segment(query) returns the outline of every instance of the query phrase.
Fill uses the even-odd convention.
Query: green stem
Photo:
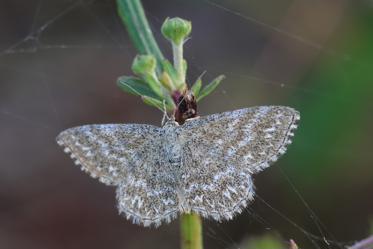
[[[162,53],[160,50],[151,30],[145,15],[143,7],[140,0],[117,0],[118,12],[123,22],[126,27],[132,41],[139,53],[144,54],[152,54],[156,57],[159,67],[161,62],[164,58]]]
[[[176,45],[173,41],[172,43],[173,55],[174,66],[177,72],[177,85],[179,86],[185,83],[185,75],[183,63],[183,43],[177,44]]]
[[[202,249],[203,247],[202,236],[202,222],[200,216],[196,214],[183,214],[181,217],[181,249]]]

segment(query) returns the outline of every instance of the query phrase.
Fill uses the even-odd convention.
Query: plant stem
[[[190,214],[182,214],[180,218],[181,245],[181,249],[203,249],[202,225],[202,221],[200,216],[197,214],[192,213]],[[177,115],[175,115],[175,121],[179,123],[180,124],[184,123],[185,120],[182,119],[182,114],[181,116]],[[177,114],[177,108],[175,112],[174,110],[174,114]]]
[[[200,216],[196,214],[183,214],[181,217],[181,249],[201,249],[203,248],[202,237],[202,224]]]
[[[178,75],[177,81],[178,79],[177,85],[179,86],[185,83],[185,75],[183,63],[183,44],[176,44],[173,42],[172,41],[173,56],[174,66],[177,72],[177,77]]]
[[[162,52],[160,50],[151,30],[145,15],[143,7],[140,0],[117,0],[118,12],[123,22],[126,27],[130,37],[134,45],[140,54],[153,54],[156,58],[158,63],[158,67],[160,66],[160,62],[164,59]]]

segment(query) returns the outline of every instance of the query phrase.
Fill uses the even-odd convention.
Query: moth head
[[[177,106],[174,113],[175,119],[179,122],[177,123],[182,124],[188,119],[193,118],[197,116],[197,104],[196,99],[193,94],[191,90],[185,90],[182,94],[178,93],[178,94],[174,96],[174,100]]]

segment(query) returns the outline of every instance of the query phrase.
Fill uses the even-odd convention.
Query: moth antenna
[[[165,100],[163,100],[163,115],[161,123],[162,126],[164,126],[167,121],[171,120],[171,119],[168,115],[166,105]]]

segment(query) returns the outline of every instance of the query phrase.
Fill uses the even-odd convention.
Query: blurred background
[[[170,58],[171,47],[160,35],[160,26],[165,18],[177,16],[191,20],[193,24],[192,35],[185,48],[185,56],[189,63],[188,80],[191,84],[206,69],[205,82],[220,74],[228,76],[217,91],[199,104],[199,113],[203,115],[257,105],[288,105],[300,110],[302,118],[293,143],[279,162],[255,177],[258,197],[244,212],[232,221],[219,224],[204,220],[205,248],[277,248],[271,241],[285,242],[292,238],[303,248],[341,248],[369,235],[373,218],[373,129],[373,1],[321,0],[310,1],[292,0],[281,1],[209,0],[194,1],[168,0],[143,0],[145,10],[163,52]],[[62,130],[73,126],[96,123],[145,123],[159,125],[163,113],[143,104],[140,99],[122,92],[116,85],[117,76],[131,75],[130,66],[136,53],[117,14],[114,0],[0,0],[0,248],[65,248],[179,248],[179,224],[177,220],[158,229],[147,229],[134,225],[117,214],[114,188],[108,187],[82,173],[55,143],[55,137]],[[330,240],[329,246],[323,239]]]

